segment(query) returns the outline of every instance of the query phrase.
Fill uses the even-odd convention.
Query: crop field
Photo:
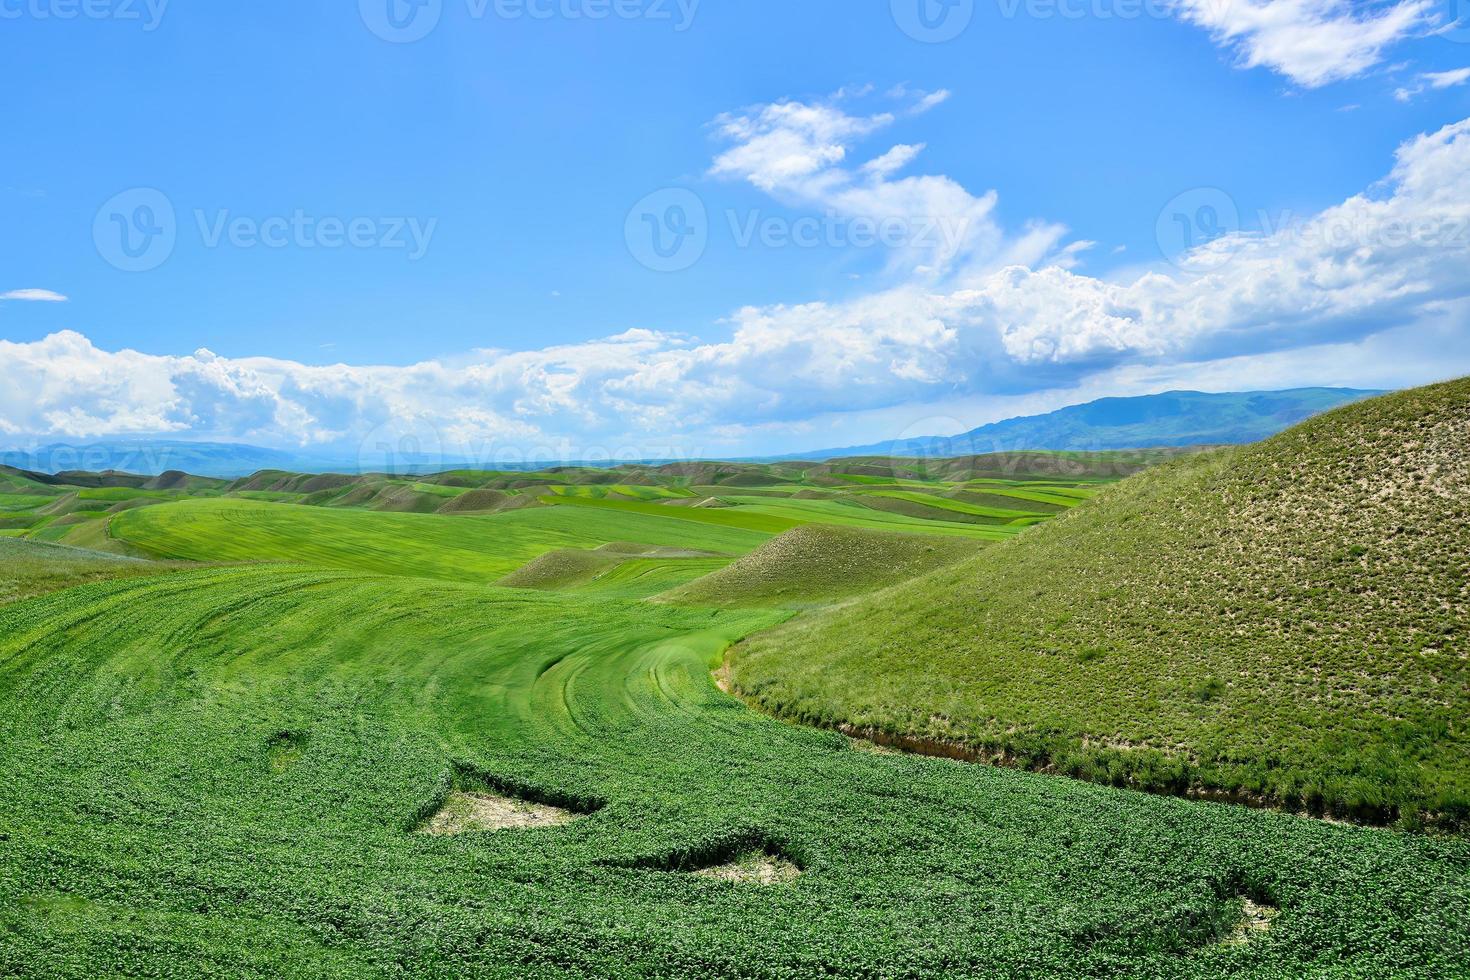
[[[1470,849],[1464,843],[1131,793],[1050,777],[870,751],[842,736],[787,726],[750,711],[712,686],[709,673],[727,644],[781,614],[721,612],[354,572],[258,565],[89,584],[0,608],[0,937],[0,971],[12,976],[81,977],[157,970],[239,976],[773,976],[1018,975],[1289,976],[1317,972],[1448,976],[1470,957]],[[484,790],[587,815],[556,826],[435,836],[419,832],[454,791]],[[801,870],[795,879],[765,885],[693,873],[750,852],[772,853]],[[1272,909],[1269,932],[1247,932],[1249,909]]]
[[[1101,484],[994,480],[839,482],[830,473],[756,473],[731,463],[740,487],[712,468],[651,484],[553,482],[584,474],[457,474],[406,481],[272,474],[104,497],[109,509],[63,531],[64,544],[0,539],[0,975],[37,978],[136,975],[295,977],[471,977],[1452,976],[1470,959],[1470,843],[1459,837],[1332,824],[1289,814],[1141,793],[1049,775],[894,752],[834,731],[795,726],[754,710],[715,683],[731,645],[948,574],[1043,533],[1020,525],[998,544],[994,524],[919,520],[865,507],[865,493],[1019,493],[1015,520],[1051,521],[1026,503],[1083,502]],[[32,511],[81,496],[77,485],[39,485],[22,474],[9,483]],[[406,493],[450,503],[476,495],[469,511],[403,509]],[[556,490],[590,485],[659,490],[600,494]]]

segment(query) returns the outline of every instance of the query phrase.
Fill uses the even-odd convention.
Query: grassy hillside
[[[728,566],[661,595],[662,601],[726,608],[773,606],[795,607],[835,600],[878,589],[925,573],[975,554],[981,546],[969,539],[928,535],[877,532],[856,528],[810,525],[787,532]]]
[[[1147,976],[1454,975],[1470,957],[1470,848],[1464,842],[1341,827],[1281,815],[1130,793],[1052,777],[863,751],[838,735],[783,724],[747,710],[712,687],[708,671],[729,641],[770,622],[769,613],[724,613],[383,575],[383,549],[410,546],[389,536],[367,558],[374,573],[259,566],[91,584],[0,608],[0,975],[23,977],[170,976],[658,977]],[[491,792],[585,816],[553,826],[440,836],[418,833],[460,791]],[[700,873],[756,851],[800,869],[796,879],[765,886]]]
[[[141,561],[110,554],[33,541],[0,538],[0,605],[89,582],[145,575],[158,575],[169,567],[155,562]]]
[[[757,703],[794,718],[909,735],[961,751],[1116,784],[1234,796],[1373,820],[1436,818],[1461,824],[1470,814],[1470,636],[1470,521],[1470,380],[1365,401],[1320,417],[1261,445],[1186,459],[1124,482],[1024,537],[989,549],[971,560],[830,612],[811,614],[754,639],[733,658],[734,682]]]

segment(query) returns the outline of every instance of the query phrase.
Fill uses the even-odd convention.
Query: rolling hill
[[[891,585],[976,554],[980,545],[968,539],[918,534],[884,532],[839,526],[805,525],[782,534],[736,562],[661,595],[660,601],[725,608],[811,606]]]
[[[1470,522],[1470,379],[1369,400],[1323,415],[1259,445],[1188,457],[1118,484],[1042,527],[921,579],[792,621],[750,641],[732,658],[733,681],[752,702],[788,717],[857,730],[943,751],[1153,790],[1267,803],[1372,821],[1463,823],[1470,814],[1470,636]]]

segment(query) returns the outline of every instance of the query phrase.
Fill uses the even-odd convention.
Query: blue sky
[[[1470,12],[1418,0],[1376,5],[1316,0],[955,0],[803,0],[499,0],[380,0],[324,5],[268,0],[239,5],[83,0],[0,0],[6,134],[0,188],[0,334],[0,441],[161,434],[285,445],[352,446],[382,429],[424,432],[448,445],[553,441],[708,454],[774,452],[963,427],[1094,396],[1182,385],[1223,390],[1309,383],[1399,386],[1470,370],[1465,324],[1470,245],[1457,234],[1469,137],[1446,129],[1470,116]],[[691,253],[650,261],[642,207],[671,235],[669,204],[694,200],[701,212]],[[1343,219],[1365,256],[1290,231],[1354,200],[1389,204]],[[134,260],[117,251],[123,228],[172,210],[170,247]],[[1434,224],[1433,240],[1384,245],[1383,221]],[[923,39],[920,3],[949,40]],[[864,243],[863,228],[891,231],[886,244]]]

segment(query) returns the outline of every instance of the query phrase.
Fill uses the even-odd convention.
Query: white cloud
[[[312,366],[274,358],[222,358],[204,349],[183,357],[100,350],[80,334],[65,331],[31,343],[0,342],[0,431],[15,435],[80,437],[179,432],[280,445],[374,446],[403,432],[456,449],[554,444],[564,437],[579,440],[563,457],[583,456],[588,445],[627,447],[633,456],[763,449],[724,442],[806,430],[816,418],[910,412],[934,402],[1080,390],[1110,379],[1163,377],[1232,359],[1289,358],[1294,352],[1338,350],[1431,322],[1446,365],[1470,340],[1470,119],[1405,142],[1382,185],[1287,228],[1227,235],[1184,256],[1184,271],[1145,269],[1113,280],[1082,275],[1074,264],[1089,242],[1060,246],[1062,229],[1040,222],[1006,234],[993,218],[994,194],[975,197],[947,177],[893,179],[894,164],[915,148],[889,149],[870,172],[841,166],[851,137],[883,125],[833,108],[786,105],[757,109],[727,123],[743,137],[732,172],[770,177],[773,192],[809,196],[825,207],[942,207],[950,213],[983,215],[985,233],[949,259],[946,274],[922,273],[854,300],[741,308],[723,325],[724,337],[706,340],[636,329],[597,341],[525,351],[476,350],[460,358],[400,366]],[[786,150],[772,153],[749,149],[775,134]]]
[[[1470,66],[1446,71],[1426,73],[1420,76],[1431,88],[1440,89],[1461,85],[1470,79]]]
[[[67,302],[69,297],[47,289],[26,288],[0,293],[0,301],[49,302]]]
[[[863,165],[862,170],[865,174],[877,178],[886,178],[907,166],[924,150],[925,144],[898,144],[885,153]]]
[[[1470,80],[1470,67],[1439,72],[1423,73],[1418,76],[1414,83],[1409,86],[1396,89],[1395,98],[1402,102],[1408,102],[1427,89],[1439,90],[1461,85]]]
[[[1176,0],[1176,9],[1183,19],[1208,30],[1216,43],[1234,52],[1243,68],[1266,67],[1309,89],[1361,75],[1381,62],[1386,48],[1432,25],[1434,4],[1428,0],[1402,0],[1386,5],[1352,3],[1348,0]]]
[[[1022,363],[1064,363],[1111,358],[1122,353],[1180,356],[1227,346],[1259,350],[1318,342],[1336,335],[1369,333],[1413,319],[1432,304],[1470,294],[1470,119],[1404,143],[1382,196],[1358,195],[1303,222],[1268,234],[1233,233],[1198,249],[1185,260],[1194,273],[1172,277],[1151,271],[1129,282],[1105,282],[1056,268],[1003,270],[973,295],[973,306],[991,319],[1008,354]]]
[[[854,227],[876,229],[895,245],[889,249],[889,272],[939,279],[961,267],[972,268],[990,261],[1039,261],[1057,247],[1064,230],[1058,226],[1036,226],[1018,240],[1029,246],[1025,254],[1005,255],[1008,244],[994,217],[995,192],[974,195],[949,177],[928,175],[894,177],[923,151],[923,144],[897,144],[856,167],[847,165],[857,143],[896,123],[892,112],[852,116],[834,99],[810,103],[787,101],[751,107],[740,113],[723,115],[714,122],[718,136],[730,145],[717,155],[710,175],[745,181],[789,205],[819,210]],[[886,94],[907,103],[904,116],[925,112],[949,98],[948,91],[929,93],[898,86]]]

